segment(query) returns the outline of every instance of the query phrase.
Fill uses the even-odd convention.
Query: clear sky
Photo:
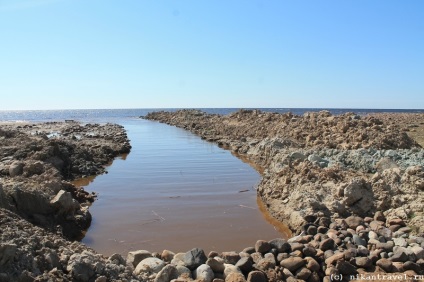
[[[367,108],[424,108],[424,0],[309,0],[186,0],[182,1],[138,0],[0,0],[0,110],[102,108],[207,107],[282,107]]]

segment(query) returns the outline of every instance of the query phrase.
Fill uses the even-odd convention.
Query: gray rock
[[[59,210],[59,213],[67,214],[69,213],[73,214],[75,210],[79,208],[79,203],[74,199],[73,198],[70,192],[66,192],[65,190],[60,190],[57,194],[50,202],[51,205]]]
[[[176,268],[178,276],[179,277],[188,278],[192,278],[192,275],[190,270],[186,267],[181,265],[177,265]]]
[[[224,259],[225,263],[231,264],[235,265],[238,261],[240,259],[240,255],[238,253],[234,252],[223,252],[221,255],[222,258]]]
[[[386,243],[377,243],[376,248],[378,249],[382,249],[386,252],[391,252],[393,251],[394,243],[393,241],[390,241]]]
[[[344,261],[338,261],[336,265],[336,268],[341,274],[346,275],[353,275],[357,274],[357,271],[355,266],[354,266],[348,262]]]
[[[333,249],[335,244],[334,245],[334,240],[330,238],[323,240],[320,244],[320,249],[323,251],[325,251]]]
[[[397,252],[393,254],[394,255],[389,258],[392,262],[406,262],[408,260],[408,256],[404,252],[400,251],[402,252]]]
[[[207,258],[203,250],[198,248],[193,248],[193,249],[184,254],[184,260],[185,266],[191,270],[195,270],[198,267],[203,264],[207,261]]]
[[[102,272],[104,268],[104,264],[100,264],[93,253],[84,250],[81,254],[77,253],[73,254],[70,258],[66,269],[72,276],[73,279],[77,281],[84,281],[82,282],[89,281],[93,278],[96,272]]]
[[[224,263],[219,261],[214,258],[209,258],[206,262],[206,264],[210,266],[213,271],[213,272],[222,273],[223,273],[225,268]]]
[[[394,241],[395,246],[405,247],[409,246],[408,245],[405,239],[403,238],[393,238],[393,243]]]
[[[303,248],[302,252],[304,256],[309,257],[314,257],[317,253],[317,252],[316,248],[315,248],[311,246],[306,245],[305,248]]]
[[[288,269],[289,271],[293,273],[294,272],[305,265],[305,261],[302,258],[298,257],[289,257],[289,258],[282,260],[280,263],[281,266]]]
[[[411,250],[415,255],[417,260],[422,259],[424,258],[424,249],[422,247],[418,246],[414,246],[410,248],[412,249]]]
[[[353,236],[353,242],[357,245],[366,247],[367,245],[367,244],[366,240],[355,234]]]
[[[382,258],[376,262],[377,267],[378,266],[383,270],[388,273],[391,273],[393,270],[393,263],[389,260],[385,258]]]
[[[156,277],[155,276],[154,282],[168,282],[174,279],[177,279],[179,275],[176,267],[172,265],[167,265],[161,270],[160,270]]]
[[[14,259],[17,249],[17,245],[13,244],[0,244],[0,266],[6,265],[6,264]]]
[[[249,257],[242,257],[236,264],[235,266],[239,268],[242,272],[247,273],[251,271],[252,269],[253,263],[251,258]],[[275,266],[275,260],[274,262],[274,268]],[[260,265],[260,262],[259,263]]]
[[[411,270],[418,274],[419,273],[421,273],[421,268],[419,264],[409,261],[406,261],[403,265],[403,267],[405,271],[410,270]]]
[[[357,267],[362,268],[368,268],[372,265],[372,261],[367,257],[356,257],[355,259],[355,263]]]
[[[14,161],[9,167],[9,175],[12,177],[18,176],[22,174],[23,173],[24,163],[19,161]]]
[[[304,267],[300,269],[296,272],[296,278],[299,279],[304,280],[306,281],[310,276],[312,272],[308,269]]]
[[[264,273],[260,271],[250,271],[248,275],[247,282],[267,282],[267,279]]]
[[[262,240],[258,240],[255,245],[255,248],[256,252],[259,252],[263,254],[269,252],[271,249],[272,248],[270,244],[266,241]]]
[[[278,252],[280,253],[289,252],[291,251],[291,247],[289,243],[285,240],[280,238],[277,238],[270,241],[269,240],[269,245],[270,243],[271,247],[277,249]]]
[[[141,261],[137,266],[134,271],[135,274],[138,275],[141,273],[145,272],[150,273],[158,273],[165,267],[166,263],[163,261],[155,257],[150,257]]]
[[[193,271],[193,275],[194,279],[196,279],[200,280],[204,282],[212,282],[214,278],[214,274],[212,270],[209,265],[203,264]]]
[[[136,251],[132,251],[128,253],[127,258],[127,263],[131,264],[134,266],[132,267],[137,267],[138,264],[143,260],[149,257],[152,257],[151,253],[145,250],[138,250]]]

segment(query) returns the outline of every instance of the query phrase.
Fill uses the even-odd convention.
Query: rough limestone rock
[[[136,251],[132,251],[128,253],[127,258],[127,263],[131,264],[134,266],[132,267],[137,267],[138,264],[143,260],[147,258],[152,257],[152,254],[149,252],[145,250],[140,250]]]
[[[59,210],[59,213],[66,214],[73,214],[75,210],[79,208],[79,203],[72,197],[71,193],[67,192],[61,189],[58,193],[50,202],[51,205]]]
[[[179,275],[178,276],[178,271],[176,267],[172,265],[166,265],[157,275],[154,280],[154,282],[168,282],[174,279],[177,279]]]
[[[214,278],[214,273],[210,267],[211,266],[209,266],[205,264],[201,264],[197,269],[193,271],[193,275],[194,279],[196,279],[200,280],[204,282],[212,282]]]

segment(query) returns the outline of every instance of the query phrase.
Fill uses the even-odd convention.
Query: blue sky
[[[102,108],[207,107],[282,107],[367,108],[424,108],[424,1],[418,0],[401,1],[383,0],[258,1],[236,0],[169,1],[153,0],[0,0],[0,110]]]

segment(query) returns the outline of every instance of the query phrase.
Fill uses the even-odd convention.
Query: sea
[[[128,252],[141,249],[153,252],[160,252],[166,249],[175,252],[185,252],[195,247],[201,248],[207,251],[241,251],[246,247],[253,246],[258,239],[269,240],[276,238],[287,238],[291,236],[290,230],[270,215],[256,193],[256,187],[262,177],[248,161],[196,136],[186,130],[139,118],[150,112],[159,110],[174,111],[179,109],[105,109],[85,110],[6,111],[0,111],[0,122],[44,122],[74,120],[83,123],[117,123],[124,126],[131,141],[132,149],[129,154],[119,156],[106,168],[108,173],[75,181],[76,185],[83,186],[86,191],[98,193],[98,198],[89,209],[94,219],[82,242],[103,254],[108,255],[119,253],[125,256]],[[391,112],[424,113],[424,110],[326,109],[335,114],[351,112],[361,115],[373,112]],[[325,109],[298,109],[268,108],[259,110],[270,112],[302,114],[308,111],[319,111]],[[199,109],[208,113],[226,114],[239,110],[234,108]]]
[[[79,121],[98,122],[111,122],[115,120],[144,116],[150,112],[157,111],[175,111],[180,110],[177,108],[157,108],[153,109],[85,109],[63,110],[14,110],[0,111],[0,121],[28,121],[32,122],[47,121],[58,121],[68,119],[74,119]],[[290,112],[294,114],[301,115],[307,112],[315,112],[323,110],[327,110],[336,115],[351,112],[361,115],[372,113],[424,113],[424,109],[375,109],[325,108],[254,108],[262,111],[269,112],[283,113]],[[213,114],[228,114],[239,110],[239,108],[196,108],[196,109]],[[254,109],[252,108],[243,108],[246,109]]]

